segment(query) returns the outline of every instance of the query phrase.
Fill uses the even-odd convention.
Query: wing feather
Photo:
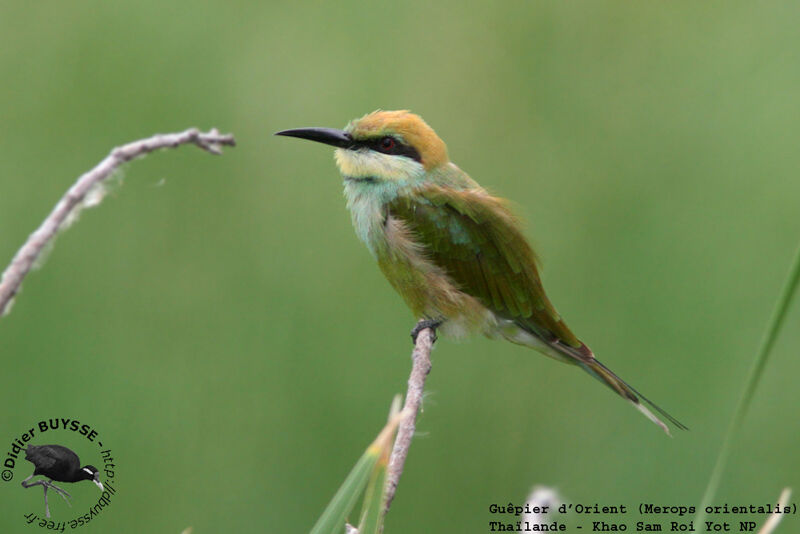
[[[488,308],[500,316],[512,320],[521,327],[549,341],[557,340],[572,347],[582,347],[581,343],[561,319],[545,294],[539,275],[536,256],[522,233],[518,222],[504,201],[488,194],[485,190],[478,188],[460,190],[436,185],[429,185],[415,191],[413,196],[400,196],[388,205],[389,215],[402,220],[413,233],[419,244],[423,246],[428,257],[448,274],[461,290],[477,299]]]

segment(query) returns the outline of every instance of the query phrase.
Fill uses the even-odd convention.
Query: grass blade
[[[391,447],[387,447],[381,454],[380,458],[372,472],[368,486],[365,494],[361,518],[358,529],[359,534],[378,534],[382,531],[387,471],[391,449]]]
[[[343,531],[345,522],[363,491],[367,483],[380,454],[380,450],[371,445],[358,461],[310,532],[314,534],[339,534]]]
[[[388,467],[392,450],[393,436],[393,431],[382,444],[381,455],[373,470],[364,498],[358,531],[359,534],[380,534],[383,530],[383,521],[385,514],[386,483],[388,472]],[[389,423],[396,419],[399,421],[398,415],[401,408],[401,395],[396,395],[391,406],[389,416]]]
[[[345,526],[345,521],[376,472],[376,464],[391,450],[392,438],[397,427],[404,415],[397,412],[399,408],[399,401],[397,396],[392,405],[392,409],[389,420],[373,443],[369,446],[353,468],[310,532],[314,534],[341,534]],[[379,487],[383,488],[383,484]]]
[[[758,534],[770,534],[777,529],[777,526],[786,514],[784,513],[772,513],[762,527]],[[789,506],[789,500],[791,497],[792,492],[791,488],[787,487],[783,489],[783,490],[779,498],[778,507],[783,512],[784,507]]]
[[[716,494],[729,454],[734,435],[738,433],[751,402],[785,318],[793,295],[797,288],[800,277],[800,248],[798,248],[788,277],[783,287],[777,304],[770,318],[767,329],[761,341],[757,355],[750,372],[746,386],[726,433],[722,446],[705,491],[695,520],[695,524],[702,524],[706,518],[705,508],[710,505]]]

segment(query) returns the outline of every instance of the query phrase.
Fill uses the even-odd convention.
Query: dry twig
[[[221,154],[221,146],[235,146],[235,141],[231,134],[221,134],[215,129],[205,133],[193,128],[179,133],[159,134],[115,148],[95,167],[80,177],[74,185],[67,191],[44,221],[19,250],[0,278],[0,317],[8,312],[14,297],[18,292],[24,279],[46,247],[53,239],[83,207],[96,204],[98,200],[93,200],[93,195],[114,173],[122,164],[163,148],[174,148],[186,144],[193,144],[204,150],[213,154]]]
[[[403,410],[407,415],[400,424],[392,451],[388,470],[386,495],[385,512],[390,508],[404,465],[415,430],[416,419],[421,406],[425,381],[431,369],[430,355],[435,339],[435,332],[428,327],[419,332],[412,355],[413,363]]]

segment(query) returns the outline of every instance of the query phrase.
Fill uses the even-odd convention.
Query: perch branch
[[[213,154],[221,154],[221,146],[235,146],[235,141],[231,134],[221,134],[215,129],[205,133],[193,128],[179,133],[159,134],[114,148],[107,157],[91,170],[81,176],[59,201],[49,215],[18,251],[0,279],[0,316],[6,314],[13,299],[20,289],[23,280],[47,245],[81,208],[91,202],[90,194],[100,186],[124,163],[163,148],[174,148],[187,144],[193,144],[204,150]]]
[[[384,513],[388,512],[393,500],[415,430],[416,419],[421,406],[425,381],[431,369],[430,353],[436,338],[434,331],[430,328],[424,328],[418,333],[412,355],[412,368],[408,383],[408,388],[404,404],[403,411],[408,414],[400,424],[391,455],[388,470]]]

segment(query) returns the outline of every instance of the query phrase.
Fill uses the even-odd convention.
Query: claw
[[[423,330],[427,328],[431,329],[433,333],[433,343],[437,340],[436,330],[443,322],[443,320],[424,319],[419,321],[411,331],[410,335],[412,339],[413,344],[416,345],[418,334]]]
[[[72,496],[67,492],[54,484],[49,480],[40,480],[30,483],[26,482],[31,479],[34,475],[32,475],[23,481],[22,482],[22,487],[28,488],[39,485],[43,487],[46,518],[50,519],[49,505],[47,495],[48,489],[52,489],[65,500],[69,507],[71,507],[71,503],[69,499]]]

